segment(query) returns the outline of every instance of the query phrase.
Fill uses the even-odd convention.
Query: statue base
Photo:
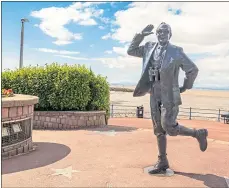
[[[144,173],[146,173],[153,176],[165,177],[169,177],[174,175],[174,171],[169,168],[164,171],[162,171],[158,173],[154,174],[150,174],[149,171],[150,171],[155,167],[153,166],[148,166],[150,167],[145,167],[144,169]]]

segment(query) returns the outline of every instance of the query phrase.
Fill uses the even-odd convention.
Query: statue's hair
[[[156,30],[157,33],[159,29],[162,25],[166,25],[168,28],[170,32],[170,37],[171,39],[172,33],[171,26],[168,24],[164,22],[162,22],[158,27]]]

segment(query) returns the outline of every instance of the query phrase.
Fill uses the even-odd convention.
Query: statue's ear
[[[172,36],[172,33],[170,31],[170,35],[169,40]]]

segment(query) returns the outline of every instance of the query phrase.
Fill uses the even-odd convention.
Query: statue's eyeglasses
[[[169,34],[169,30],[167,29],[160,29],[156,32],[159,34]]]

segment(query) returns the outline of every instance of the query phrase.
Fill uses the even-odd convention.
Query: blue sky
[[[111,49],[115,45],[119,45],[117,41],[107,40],[101,40],[101,37],[107,34],[112,26],[104,24],[102,21],[96,20],[99,25],[84,26],[79,25],[75,24],[67,24],[66,28],[73,31],[77,31],[77,33],[83,33],[83,40],[74,41],[73,43],[68,45],[58,46],[52,43],[55,39],[52,38],[43,33],[39,28],[33,25],[39,24],[40,20],[30,15],[32,11],[40,10],[45,7],[66,7],[72,4],[71,2],[3,2],[2,5],[3,14],[2,19],[2,34],[3,52],[3,56],[6,53],[18,55],[19,51],[20,43],[20,31],[21,27],[20,18],[28,18],[30,22],[25,24],[24,54],[26,60],[26,56],[29,54],[39,59],[41,55],[46,55],[43,53],[39,53],[34,50],[36,48],[43,48],[59,50],[76,51],[80,52],[80,57],[103,57],[104,53],[107,49]],[[111,19],[115,11],[125,8],[128,3],[120,3],[113,7],[110,3],[108,3],[100,6],[104,11],[104,17]],[[105,29],[99,29],[98,26],[103,26]],[[10,65],[6,65],[2,67],[7,67]],[[45,58],[50,58],[49,56]],[[14,66],[18,64],[13,64]]]
[[[164,20],[172,26],[173,34],[172,43],[183,47],[185,51],[201,70],[201,74],[198,78],[195,84],[196,87],[219,87],[224,88],[229,87],[229,74],[228,57],[229,49],[228,45],[229,35],[222,35],[225,30],[225,24],[229,24],[228,5],[212,4],[179,3],[125,2],[84,3],[62,2],[2,2],[2,69],[10,68],[11,69],[18,68],[19,64],[21,18],[28,18],[30,23],[25,23],[24,56],[24,66],[33,65],[42,65],[53,62],[73,64],[84,64],[97,73],[108,77],[108,81],[112,83],[137,83],[141,72],[141,59],[137,58],[128,57],[126,50],[133,37],[136,32],[140,32],[146,25],[154,23],[155,27]],[[224,8],[214,19],[208,18],[214,7]],[[153,35],[144,40],[143,43],[152,40],[157,40]],[[201,31],[198,26],[205,24],[206,32]],[[215,21],[217,16],[224,19],[220,23]],[[182,72],[179,80],[182,82],[184,74]],[[197,11],[201,6],[204,7],[204,11]],[[221,77],[224,76],[224,81],[220,82]],[[223,64],[224,68],[220,68]]]

